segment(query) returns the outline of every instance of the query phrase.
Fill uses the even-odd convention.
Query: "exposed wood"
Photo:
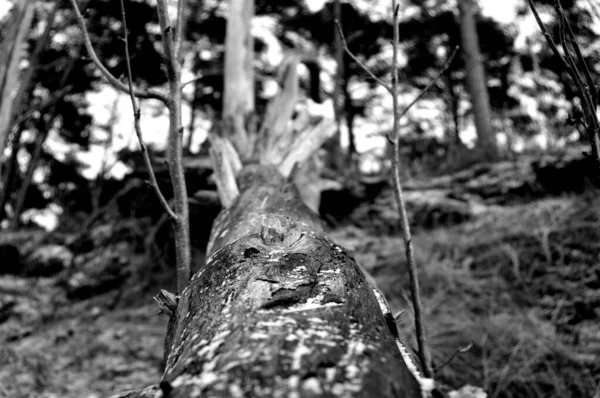
[[[213,161],[215,177],[219,198],[223,207],[226,208],[230,206],[238,195],[239,191],[236,180],[236,176],[241,168],[241,163],[237,154],[228,140],[213,134],[208,135],[211,143],[210,154]]]
[[[332,120],[324,119],[318,124],[311,128],[306,128],[296,136],[291,144],[285,150],[286,152],[278,166],[279,171],[285,176],[288,176],[295,164],[304,162],[312,155],[329,139],[335,134],[336,128],[335,124]],[[284,151],[282,147],[282,152]]]
[[[289,126],[293,112],[297,102],[298,92],[298,70],[299,59],[298,55],[294,54],[287,57],[280,67],[280,88],[276,96],[269,104],[266,115],[260,130],[259,135],[264,141],[264,148],[262,148],[261,158],[272,164],[279,163],[282,157],[290,147],[294,135],[288,134]]]
[[[229,5],[229,9],[225,42],[225,60],[223,102],[223,120],[234,125],[230,132],[234,136],[231,140],[242,159],[248,158],[252,153],[253,149],[246,128],[246,122],[254,111],[254,82],[253,59],[254,43],[251,31],[251,21],[254,14],[254,0],[232,0]]]

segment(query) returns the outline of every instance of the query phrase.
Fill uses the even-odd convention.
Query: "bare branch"
[[[274,164],[278,164],[285,152],[290,145],[293,138],[293,134],[287,134],[290,121],[297,101],[299,84],[297,71],[299,62],[299,57],[295,54],[286,58],[280,67],[281,77],[279,82],[280,86],[278,93],[269,103],[265,117],[260,129],[259,135],[265,142],[263,157],[270,160]]]
[[[556,58],[558,58],[562,63],[565,70],[569,71],[570,67],[569,66],[561,55],[556,44],[554,42],[550,34],[545,26],[542,21],[534,5],[533,0],[527,0],[536,20],[536,21],[542,32],[545,38]]]
[[[582,66],[586,79],[588,87],[588,92],[591,98],[592,105],[595,109],[597,106],[597,98],[594,81],[592,77],[589,69],[578,44],[576,41],[575,36],[570,25],[565,16],[564,21],[568,30],[569,36],[569,40],[577,56],[579,62]],[[557,2],[558,7],[562,11],[561,5]],[[564,10],[562,14],[564,18]]]
[[[434,372],[438,373],[437,372],[449,364],[460,354],[466,353],[467,352],[472,348],[473,344],[471,341],[467,346],[462,347],[458,347],[452,355],[440,365],[435,368]]]
[[[379,79],[363,64],[357,58],[348,48],[339,24],[336,20],[336,25],[347,53],[374,79],[392,95],[393,107],[393,156],[392,161],[394,189],[396,202],[398,209],[401,224],[409,275],[413,308],[415,316],[415,328],[418,347],[418,352],[422,368],[423,375],[429,379],[433,376],[429,351],[427,346],[423,319],[418,276],[412,241],[412,237],[402,190],[400,171],[400,160],[399,127],[400,115],[404,115],[440,77],[449,66],[457,52],[456,48],[442,71],[417,97],[401,114],[399,110],[398,96],[399,92],[398,85],[398,73],[397,62],[399,35],[398,22],[399,7],[396,0],[392,0],[393,18],[393,29],[392,82],[391,87]]]
[[[69,94],[73,86],[69,85],[54,93],[54,95],[37,106],[28,110],[22,114],[18,116],[18,117],[13,124],[18,125],[29,118],[36,112],[40,112],[53,105]]]
[[[141,148],[144,161],[150,177],[150,184],[153,188],[162,206],[171,219],[177,219],[177,215],[173,211],[159,188],[151,163],[148,151],[143,139],[140,124],[141,113],[135,98],[133,86],[133,80],[130,60],[130,56],[128,42],[128,34],[124,4],[124,0],[120,0],[123,24],[125,51],[125,56],[127,68],[128,78],[129,93],[134,114],[134,128]]]
[[[76,19],[81,30],[85,46],[91,59],[111,85],[122,92],[127,93],[130,91],[128,87],[113,75],[108,70],[102,63],[98,57],[93,47],[89,34],[87,30],[85,21],[77,5],[76,0],[70,0],[75,13]],[[157,99],[166,104],[168,100],[164,94],[153,90],[134,90],[134,95],[139,98],[146,98]]]
[[[396,0],[392,0],[392,7],[394,11],[393,26],[393,48],[392,71],[393,123],[394,140],[392,161],[395,197],[401,222],[410,282],[412,301],[415,318],[415,332],[418,345],[418,353],[422,368],[423,375],[429,379],[434,375],[431,366],[431,361],[426,339],[423,317],[417,268],[413,249],[411,231],[408,219],[405,202],[403,195],[401,182],[400,169],[399,119],[398,98],[398,76],[397,61],[399,34],[398,22],[398,8]]]
[[[579,92],[579,96],[581,100],[581,106],[584,117],[582,124],[590,142],[592,156],[600,170],[600,123],[597,116],[597,96],[598,94],[589,70],[574,36],[563,9],[557,0],[554,6],[559,18],[559,33],[560,39],[565,55],[561,55],[557,46],[552,39],[548,31],[542,22],[532,0],[527,1],[538,25],[542,31],[547,42],[556,57],[562,62],[563,66],[573,80]],[[583,64],[584,72],[586,77],[587,85],[584,83],[576,63],[570,50],[568,45],[569,41],[577,56],[579,62]],[[570,83],[563,80],[565,86]],[[567,31],[569,35],[567,40]]]
[[[346,39],[344,35],[340,24],[338,20],[334,20],[336,25],[338,33],[341,38],[344,49],[349,56],[373,79],[380,85],[384,88],[389,92],[392,93],[392,88],[387,84],[380,79],[363,63],[351,52],[348,46]]]
[[[203,78],[204,77],[206,76],[202,75],[199,75],[201,76],[196,76],[196,77],[189,80],[181,84],[182,89],[183,88],[190,84],[194,83]]]
[[[300,134],[296,136],[294,140],[291,144],[288,151],[279,164],[278,168],[282,175],[287,176],[291,175],[295,164],[301,164],[307,159],[330,138],[335,134],[336,126],[333,120],[325,119],[312,128],[305,128]]]
[[[443,67],[429,84],[423,89],[421,91],[410,104],[406,106],[403,110],[398,116],[399,120],[405,115],[406,115],[411,108],[431,89],[444,74],[447,71],[459,50],[460,46],[457,45],[450,56],[446,61],[443,66]]]

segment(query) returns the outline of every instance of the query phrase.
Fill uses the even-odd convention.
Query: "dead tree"
[[[371,286],[350,254],[327,237],[319,218],[300,201],[294,186],[280,170],[298,152],[293,150],[283,156],[280,164],[269,164],[268,159],[261,158],[259,163],[246,164],[240,169],[231,166],[240,163],[232,145],[224,138],[214,137],[212,142],[220,184],[220,198],[225,207],[213,225],[206,263],[179,297],[162,305],[170,317],[165,347],[166,368],[160,384],[139,392],[127,393],[122,397],[153,396],[160,390],[164,397],[262,397],[316,397],[320,396],[385,397],[423,397],[422,385],[427,389],[431,381],[422,378],[399,337],[393,317],[383,297]],[[332,121],[326,131],[334,131]]]
[[[166,367],[160,382],[143,390],[121,394],[120,397],[333,397],[427,397],[434,381],[423,377],[400,339],[394,318],[383,296],[373,287],[350,254],[327,237],[319,217],[303,203],[293,182],[301,164],[335,133],[335,121],[323,119],[302,124],[292,119],[298,91],[298,56],[293,55],[284,61],[281,73],[280,90],[268,108],[257,135],[251,135],[249,119],[254,106],[246,100],[248,92],[238,89],[252,86],[252,66],[246,57],[248,40],[237,39],[226,46],[225,81],[235,81],[226,97],[232,102],[223,106],[236,111],[227,113],[218,133],[210,135],[211,155],[219,197],[223,209],[213,225],[207,250],[207,260],[178,297],[163,291],[156,299],[163,311],[170,316],[164,350]],[[230,9],[230,21],[237,30],[228,30],[228,34],[240,36],[240,21],[249,22],[253,8],[253,0],[234,0]]]
[[[121,397],[161,396],[166,397],[294,397],[342,396],[347,397],[426,397],[434,382],[422,377],[400,338],[393,316],[384,298],[369,282],[350,254],[328,238],[318,216],[302,202],[292,181],[300,165],[335,132],[334,120],[324,120],[296,135],[291,128],[273,128],[286,125],[280,118],[291,116],[291,112],[284,112],[295,99],[291,93],[297,91],[297,61],[286,62],[285,82],[267,114],[252,160],[242,162],[232,142],[238,135],[225,131],[211,137],[211,150],[219,194],[223,209],[212,227],[206,262],[179,297],[163,293],[156,299],[170,317],[165,347],[166,367],[161,382],[144,390],[122,394]]]

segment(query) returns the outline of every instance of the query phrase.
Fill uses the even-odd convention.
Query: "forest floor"
[[[526,202],[486,206],[475,218],[459,224],[428,227],[415,226],[414,242],[420,274],[429,341],[433,356],[437,379],[455,389],[467,384],[483,387],[490,397],[600,397],[600,194],[589,193],[546,197]],[[159,381],[163,365],[163,346],[167,317],[159,314],[152,298],[161,288],[174,290],[163,282],[157,281],[131,292],[126,285],[82,300],[69,297],[60,276],[27,278],[0,274],[0,397],[21,398],[107,397],[118,392],[145,387]],[[405,312],[398,318],[401,332],[409,346],[415,347],[402,241],[391,227],[389,232],[375,221],[369,225],[350,222],[331,231],[331,238],[354,253],[358,262],[373,275],[395,310]],[[470,349],[443,365],[457,350],[470,345]],[[145,263],[144,254],[135,254],[138,267]],[[382,222],[395,223],[393,215]]]

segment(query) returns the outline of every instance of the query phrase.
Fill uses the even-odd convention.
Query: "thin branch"
[[[581,52],[563,9],[558,1],[555,2],[554,6],[559,18],[559,35],[565,56],[561,55],[557,46],[552,39],[548,31],[542,22],[532,0],[527,1],[538,25],[542,31],[547,42],[556,57],[562,62],[563,66],[575,83],[581,100],[581,109],[585,119],[581,123],[587,133],[591,148],[591,154],[600,169],[600,123],[597,116],[597,95],[593,80]],[[569,41],[577,55],[578,61],[583,64],[584,72],[586,76],[587,85],[584,83],[576,63],[568,46]],[[570,83],[563,80],[563,85],[567,86]],[[569,35],[567,40],[567,31]]]
[[[384,82],[380,79],[363,63],[351,52],[347,44],[347,42],[342,30],[341,26],[338,20],[335,20],[336,27],[339,35],[342,41],[342,44],[346,52],[365,72],[380,85],[384,88],[389,92],[392,93],[392,88],[388,84]]]
[[[460,46],[457,45],[450,56],[446,61],[443,67],[429,84],[414,98],[412,102],[405,107],[398,117],[400,119],[405,115],[406,115],[411,108],[431,89],[444,74],[449,68],[451,64],[459,50]]]
[[[87,31],[85,20],[80,11],[75,0],[70,0],[83,37],[84,44],[92,61],[112,86],[121,91],[127,93],[130,91],[128,87],[113,75],[110,72],[102,63],[98,57],[93,47],[88,30]],[[135,96],[139,98],[150,98],[159,100],[164,103],[168,101],[167,97],[162,93],[152,90],[133,90]]]
[[[579,62],[582,66],[587,83],[588,90],[587,90],[591,98],[592,104],[595,109],[597,106],[597,98],[594,81],[592,77],[589,69],[581,51],[571,27],[565,17],[564,21],[568,30],[569,40],[577,56]],[[562,6],[557,2],[558,7],[562,12]],[[564,16],[564,11],[562,15]]]
[[[467,346],[457,348],[453,354],[446,360],[440,365],[435,368],[434,371],[436,373],[443,368],[449,364],[460,354],[466,353],[467,352],[472,348],[473,344],[471,341]]]
[[[177,216],[171,208],[159,187],[152,167],[148,151],[143,139],[140,124],[141,113],[134,94],[132,73],[130,61],[130,56],[128,42],[128,34],[124,4],[124,0],[120,0],[123,24],[126,63],[127,67],[129,92],[130,97],[134,114],[134,128],[141,148],[144,161],[150,177],[150,184],[153,188],[162,206],[171,219],[177,219]]]
[[[200,80],[205,77],[205,75],[201,75],[191,79],[181,84],[182,89],[186,86],[190,84],[194,83]]]
[[[571,71],[569,66],[561,55],[558,49],[557,45],[556,45],[547,29],[543,23],[534,5],[533,0],[527,0],[536,20],[537,23],[541,30],[555,57],[559,59],[566,71]]]
[[[590,109],[591,105],[591,99],[585,89],[585,86],[578,70],[577,65],[567,45],[566,29],[565,27],[568,23],[564,14],[561,12],[562,8],[555,3],[556,10],[559,15],[559,35],[565,56],[564,57],[570,68],[569,69],[571,76],[575,82],[581,97],[582,102],[585,104],[584,109],[584,114],[586,109]]]
[[[30,109],[22,114],[18,116],[14,123],[15,126],[18,125],[31,117],[35,112],[40,112],[53,105],[69,94],[73,86],[69,85],[55,92],[54,96],[46,100],[39,105],[35,107]]]
[[[405,202],[402,191],[400,171],[399,115],[398,102],[398,77],[397,60],[399,36],[398,17],[398,8],[396,0],[392,0],[392,7],[394,11],[393,26],[392,85],[394,143],[393,148],[393,160],[392,158],[395,197],[401,222],[404,243],[409,275],[413,309],[415,317],[415,331],[418,347],[418,353],[422,368],[423,375],[429,379],[433,376],[429,351],[427,345],[423,317],[417,268],[413,249],[411,232],[407,214]]]
[[[392,161],[393,165],[393,177],[395,197],[400,219],[408,267],[413,308],[415,316],[415,327],[419,357],[422,367],[423,375],[430,379],[433,375],[429,351],[427,346],[423,319],[418,276],[412,241],[412,237],[402,190],[400,174],[400,163],[399,124],[400,116],[398,100],[398,75],[397,62],[399,35],[398,24],[399,7],[396,0],[392,0],[393,18],[393,29],[392,82],[391,87],[375,76],[349,49],[340,26],[336,20],[336,25],[344,47],[349,56],[354,60],[379,84],[392,94],[393,106],[393,129],[394,139],[393,144],[394,152]],[[445,67],[436,78],[424,91],[430,88],[449,66],[457,52],[457,48],[446,63]],[[412,106],[423,94],[422,92],[408,107]],[[406,108],[402,114],[406,114]]]
[[[446,61],[442,69],[438,73],[432,81],[423,89],[420,92],[413,100],[412,102],[408,104],[398,116],[398,119],[400,119],[407,114],[412,107],[431,89],[444,74],[447,71],[459,50],[460,46],[457,45],[454,49],[450,57]],[[393,139],[387,136],[388,140],[393,143]],[[397,133],[399,132],[394,130],[393,133]]]

